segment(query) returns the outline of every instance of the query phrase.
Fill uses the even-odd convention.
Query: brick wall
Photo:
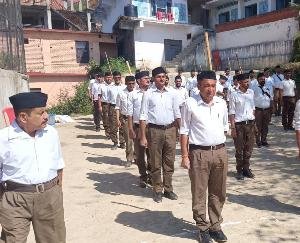
[[[242,19],[235,21],[225,23],[216,25],[215,28],[217,33],[236,29],[243,28],[256,25],[263,24],[280,20],[298,16],[299,12],[297,9],[291,8],[285,8],[285,9],[274,11],[259,15],[251,17],[244,19]]]

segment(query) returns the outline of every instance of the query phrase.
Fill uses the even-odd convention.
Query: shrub
[[[293,48],[292,56],[290,61],[293,62],[300,62],[300,33],[298,33],[295,38]]]
[[[89,81],[85,81],[75,86],[75,93],[73,97],[70,97],[69,93],[66,89],[62,90],[60,90],[60,94],[58,96],[58,104],[49,108],[48,113],[58,114],[68,115],[73,114],[83,114],[87,115],[92,113],[92,104],[89,97],[87,92],[87,88],[89,84]]]
[[[129,73],[128,66],[127,68],[126,60],[122,57],[118,57],[114,58],[108,58],[109,63],[106,60],[105,62],[102,66],[101,64],[101,68],[103,72],[108,72],[112,71],[113,72],[117,70],[123,74],[125,73]],[[131,69],[132,73],[134,73],[134,69],[132,66]],[[110,65],[111,69],[110,71],[109,65]]]
[[[102,72],[101,67],[93,58],[92,60],[90,60],[87,67],[86,66],[87,73],[91,79],[92,78],[93,78],[96,73]]]

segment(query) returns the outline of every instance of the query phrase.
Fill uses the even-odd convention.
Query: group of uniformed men
[[[96,81],[91,81],[90,94],[95,104],[95,115],[102,111],[103,123],[106,136],[113,141],[112,149],[117,149],[118,143],[116,134],[119,129],[119,143],[121,148],[126,148],[126,167],[136,162],[140,175],[140,186],[144,188],[149,184],[153,186],[153,201],[160,203],[164,197],[174,200],[178,198],[173,189],[172,183],[176,146],[179,131],[181,147],[182,165],[189,170],[193,200],[193,212],[194,218],[200,230],[199,238],[200,242],[211,242],[212,238],[219,242],[225,242],[227,239],[220,226],[222,221],[221,212],[226,197],[227,155],[225,144],[226,134],[229,130],[229,123],[236,151],[236,178],[244,181],[244,177],[255,178],[250,168],[250,159],[255,141],[258,147],[269,146],[267,139],[268,127],[273,113],[277,116],[282,115],[282,124],[285,130],[293,130],[292,124],[295,105],[295,83],[291,78],[291,71],[286,69],[282,75],[280,66],[276,66],[274,74],[270,77],[270,69],[266,68],[256,76],[253,70],[246,74],[236,69],[234,77],[230,75],[230,70],[226,69],[224,75],[217,75],[212,71],[191,72],[191,77],[186,81],[179,71],[174,81],[174,87],[170,86],[165,70],[161,67],[153,69],[151,79],[148,71],[138,71],[135,76],[126,76],[124,85],[120,84],[120,72],[105,73],[104,80],[101,74],[96,75]],[[208,210],[210,222],[206,222],[206,191],[208,187]],[[96,131],[100,126],[99,119],[95,117]],[[113,86],[112,79],[116,82]]]
[[[229,130],[229,122],[236,150],[236,159],[237,179],[242,180],[245,176],[253,179],[254,175],[250,169],[250,159],[256,134],[257,147],[268,146],[267,135],[272,109],[277,116],[282,112],[282,123],[285,130],[293,130],[292,124],[295,105],[295,83],[291,78],[291,73],[288,69],[281,76],[280,67],[276,67],[276,72],[271,77],[267,68],[255,78],[252,71],[248,74],[236,72],[235,76],[231,77],[228,70],[219,77],[212,71],[191,72],[191,77],[186,81],[179,75],[175,77],[175,88],[168,85],[166,72],[161,66],[152,70],[152,83],[147,71],[137,72],[136,76],[126,76],[125,81],[126,86],[122,85],[120,72],[105,73],[104,80],[101,74],[97,74],[89,89],[94,107],[94,119],[96,131],[100,131],[100,118],[102,118],[106,136],[113,141],[112,149],[126,148],[126,168],[136,161],[140,175],[140,186],[144,188],[150,183],[153,187],[153,201],[160,203],[163,197],[173,200],[178,199],[172,185],[177,137],[180,133],[182,167],[188,169],[191,182],[193,217],[199,229],[199,242],[211,243],[213,239],[218,242],[226,242],[227,238],[221,228],[222,218],[221,214],[226,196],[226,183],[228,164],[228,158],[225,144],[226,134]],[[0,221],[2,228],[1,241],[9,243],[25,243],[32,222],[36,241],[42,243],[62,243],[66,242],[62,189],[62,172],[64,167],[59,140],[56,130],[47,124],[48,118],[46,110],[47,94],[26,92],[11,96],[10,101],[15,111],[16,119],[9,127],[0,130],[0,164],[1,172],[0,203]],[[298,103],[296,127],[300,128],[300,103]],[[206,218],[206,196],[208,190],[208,210],[209,222]],[[298,143],[300,146],[300,134],[297,134]]]

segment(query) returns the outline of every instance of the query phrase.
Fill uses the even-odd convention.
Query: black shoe
[[[266,147],[270,147],[269,146],[268,142],[262,142],[261,145]]]
[[[210,235],[208,230],[206,231],[199,231],[198,239],[199,243],[213,243],[213,241]]]
[[[152,179],[150,175],[148,175],[147,178],[147,184],[151,186],[154,185],[152,183]]]
[[[139,184],[141,188],[146,188],[147,184],[145,180],[145,179],[140,178],[140,183]]]
[[[295,129],[295,128],[291,126],[292,127],[288,127],[288,130],[290,130],[294,131]]]
[[[237,180],[244,180],[244,176],[242,172],[237,172],[236,177]]]
[[[118,146],[117,143],[113,143],[115,144],[111,147],[111,150],[117,150]]]
[[[161,203],[162,201],[162,192],[154,192],[153,195],[153,200],[158,203]]]
[[[288,129],[288,127],[284,127],[284,131],[287,131]]]
[[[256,143],[258,148],[261,148],[262,144],[261,142],[258,142]]]
[[[165,197],[171,200],[177,200],[178,198],[178,197],[174,192],[170,191],[171,192],[165,191],[164,192],[164,197]]]
[[[246,177],[253,179],[255,176],[252,172],[251,169],[244,169],[243,171],[243,175]]]
[[[226,242],[228,240],[226,236],[223,232],[222,230],[216,231],[211,231],[210,229],[209,233],[210,237],[215,241],[218,242]]]
[[[125,149],[125,143],[121,143],[123,144],[120,144],[120,148],[123,149]]]
[[[101,129],[97,127],[95,130],[97,131],[95,132],[99,132],[100,130]]]

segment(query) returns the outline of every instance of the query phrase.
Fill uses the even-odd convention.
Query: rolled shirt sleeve
[[[180,134],[187,135],[189,135],[190,126],[191,116],[191,112],[189,108],[189,100],[187,100],[182,107],[181,123],[180,130]]]
[[[224,102],[224,113],[223,122],[224,128],[224,132],[228,132],[229,130],[228,116],[228,112],[226,102]]]
[[[229,101],[229,115],[235,115],[235,93],[232,93]]]
[[[300,128],[300,100],[298,100],[296,104],[296,106],[294,116],[294,120],[295,130],[298,130],[299,132]]]
[[[129,116],[133,116],[133,94],[134,90],[133,92],[129,93],[128,97],[127,110],[127,115]]]
[[[59,137],[57,132],[55,129],[56,135],[56,153],[55,153],[57,157],[56,160],[57,158],[57,170],[63,169],[65,167],[65,163],[62,155],[61,145]]]
[[[180,108],[179,99],[176,99],[176,95],[175,94],[173,98],[173,102],[174,118],[176,119],[180,119],[181,117]]]
[[[120,93],[119,93],[116,98],[116,104],[115,109],[116,109],[120,110],[121,102],[121,100]]]

